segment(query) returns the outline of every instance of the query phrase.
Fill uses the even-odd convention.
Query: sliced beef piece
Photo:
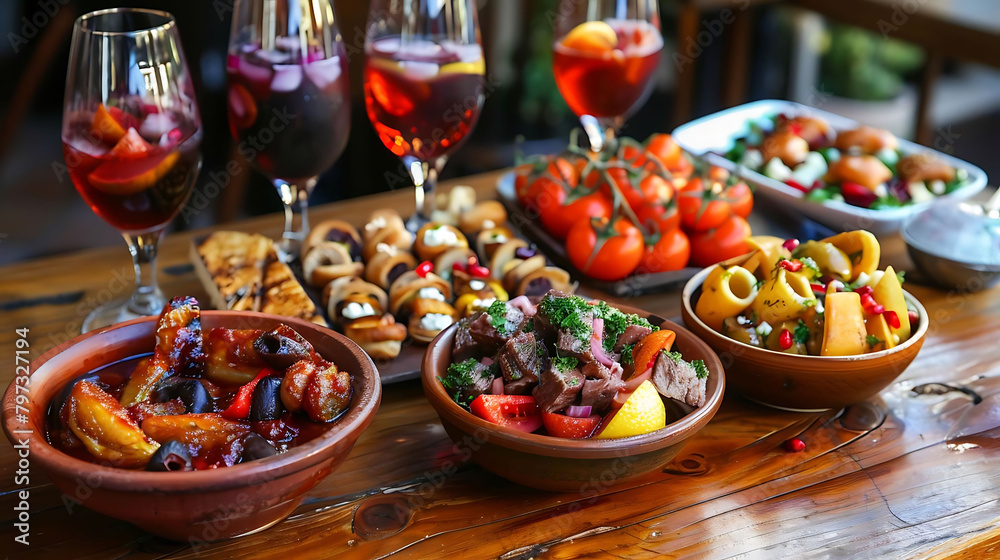
[[[680,401],[692,406],[699,407],[705,403],[706,397],[706,379],[699,379],[695,368],[683,360],[675,360],[666,353],[660,353],[654,364],[651,380],[661,395]]]
[[[528,394],[538,382],[538,348],[533,334],[529,332],[520,332],[505,343],[498,353],[497,359],[503,375],[505,384],[505,394]]]
[[[482,394],[489,392],[494,378],[495,369],[478,361],[473,370],[470,372],[466,383],[462,383],[457,389],[457,400],[463,403],[467,403]]]
[[[551,323],[548,316],[537,312],[533,319],[533,330],[536,336],[536,339],[547,344],[555,344],[558,333],[558,329]]]
[[[564,329],[560,329],[556,338],[556,346],[560,356],[571,356],[576,358],[585,363],[595,361],[590,349],[590,336],[582,339],[574,334]],[[591,324],[593,321],[593,316],[590,312],[581,315],[581,321],[585,324]]]
[[[452,360],[455,362],[460,362],[479,354],[479,344],[472,337],[470,333],[470,322],[467,318],[459,322],[453,342],[452,351]]]
[[[606,379],[611,377],[611,371],[608,367],[597,361],[593,361],[584,364],[581,368],[581,371],[586,377],[591,378]]]
[[[532,393],[538,405],[543,411],[552,412],[561,410],[574,403],[584,384],[585,376],[576,369],[560,372],[554,364],[542,371],[539,379],[539,383]]]
[[[613,347],[614,352],[620,353],[624,347],[624,346],[636,343],[649,334],[653,332],[650,327],[639,325],[628,325],[622,334],[618,338]]]
[[[611,369],[605,368],[601,365],[608,373],[607,377],[586,379],[581,394],[581,406],[591,406],[594,413],[603,414],[607,412],[610,408],[614,397],[624,384],[621,377],[622,371],[620,367]]]
[[[517,308],[507,305],[507,312],[504,323],[500,329],[494,326],[490,315],[483,311],[472,319],[469,326],[469,333],[473,340],[482,345],[481,349],[484,354],[491,355],[497,352],[510,337],[519,331],[525,320],[524,314]]]

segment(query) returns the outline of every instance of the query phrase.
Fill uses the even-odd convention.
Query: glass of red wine
[[[653,0],[562,0],[556,20],[553,60],[553,69],[557,87],[570,108],[580,119],[594,151],[600,151],[606,142],[613,139],[629,115],[640,107],[649,95],[663,47],[657,1]]]
[[[321,173],[332,167],[344,150],[350,132],[350,94],[345,50],[335,19],[332,0],[236,0],[227,62],[228,84],[228,112],[230,131],[242,156],[256,169],[271,179],[284,205],[285,225],[279,253],[286,263],[298,257],[301,243],[309,231],[308,199]],[[295,225],[296,214],[300,225]]]
[[[89,13],[77,19],[73,28],[65,94],[62,133],[64,158],[71,181],[93,211],[123,234],[133,259],[136,287],[131,296],[106,303],[92,311],[83,322],[83,332],[132,318],[158,314],[166,303],[157,281],[156,251],[164,230],[188,200],[201,164],[200,144],[202,133],[200,117],[175,20],[169,13],[142,9],[120,8]]]
[[[484,100],[483,78],[485,71],[476,4],[473,0],[372,0],[365,45],[364,89],[367,114],[379,138],[388,149],[401,158],[416,188],[416,211],[406,224],[413,232],[429,220],[434,208],[434,189],[437,177],[449,157],[466,139],[476,123]]]

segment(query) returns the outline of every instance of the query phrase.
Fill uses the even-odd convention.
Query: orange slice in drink
[[[618,38],[614,29],[604,21],[588,21],[576,26],[563,38],[562,43],[564,47],[587,53],[604,54],[616,48],[618,44]]]
[[[127,133],[122,137],[108,153],[108,156],[113,159],[138,159],[143,157],[153,151],[153,146],[146,141],[138,132],[135,128],[129,128]]]
[[[93,132],[97,138],[102,140],[109,144],[118,142],[126,133],[129,128],[138,125],[134,118],[117,107],[106,107],[101,103],[95,112],[91,127]]]
[[[177,161],[180,154],[176,151],[146,156],[140,159],[115,159],[106,161],[100,165],[88,175],[89,183],[96,189],[108,194],[126,196],[140,192],[153,186],[169,172]]]

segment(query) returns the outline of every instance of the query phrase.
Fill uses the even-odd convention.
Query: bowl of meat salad
[[[721,404],[725,384],[722,364],[710,348],[683,327],[648,312],[552,291],[535,303],[524,297],[497,304],[446,329],[430,344],[421,368],[424,391],[450,437],[483,468],[519,484],[552,491],[585,491],[594,484],[604,486],[621,483],[662,467],[678,453],[686,440],[712,419]]]

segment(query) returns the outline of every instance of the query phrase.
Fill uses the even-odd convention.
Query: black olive
[[[172,377],[161,381],[157,387],[154,397],[155,401],[161,403],[177,398],[181,399],[185,406],[185,413],[209,413],[214,411],[214,401],[202,383],[198,379]]]
[[[327,232],[326,240],[347,245],[349,253],[354,261],[362,261],[362,253],[360,245],[354,237],[347,231],[335,229],[332,229]]]
[[[515,251],[515,258],[526,260],[537,255],[538,253],[536,250],[528,247],[518,247]]]
[[[55,429],[62,428],[61,419],[61,412],[72,390],[76,384],[82,381],[86,381],[103,386],[98,375],[94,374],[88,374],[72,380],[63,387],[50,402],[48,410],[48,421],[50,426]]]
[[[260,357],[270,366],[277,369],[285,369],[300,360],[310,358],[311,345],[296,331],[286,325],[281,325],[276,328],[261,335],[254,341],[253,346]]]
[[[530,298],[530,297],[541,296],[547,293],[552,289],[552,285],[549,279],[545,278],[535,278],[529,282],[525,289],[524,295]]]
[[[401,262],[393,266],[387,274],[387,280],[390,285],[400,276],[409,270],[409,266],[405,263]]]
[[[284,407],[280,397],[280,391],[282,378],[277,376],[270,376],[262,379],[258,382],[253,392],[249,414],[249,421],[255,421],[274,420],[279,418],[284,411]]]
[[[157,471],[161,472],[176,471],[189,471],[194,470],[189,451],[186,445],[176,440],[170,440],[160,446],[158,450],[154,453],[146,467],[146,471]]]
[[[255,432],[251,432],[244,440],[244,444],[243,451],[241,455],[241,462],[245,462],[258,459],[269,457],[277,454],[277,450],[264,438]]]

